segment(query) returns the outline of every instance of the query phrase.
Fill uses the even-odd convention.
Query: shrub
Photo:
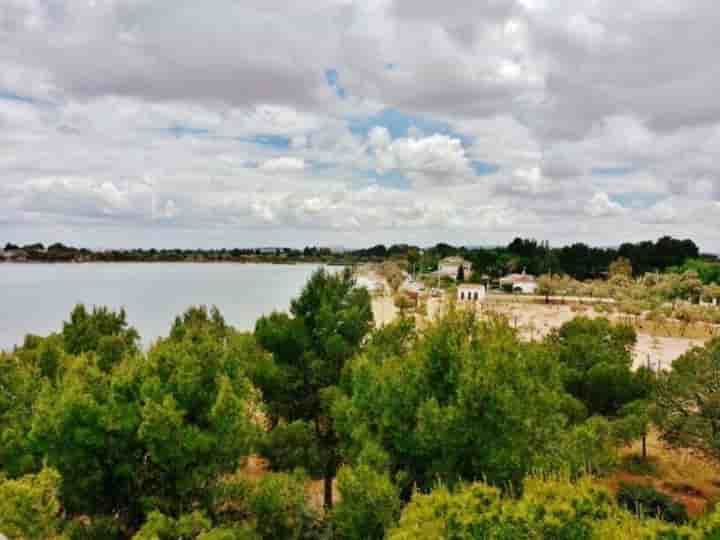
[[[620,488],[617,494],[617,500],[620,505],[635,513],[657,518],[674,523],[683,523],[687,521],[688,517],[686,509],[682,504],[675,501],[669,496],[656,490],[652,485],[629,484],[621,483]]]

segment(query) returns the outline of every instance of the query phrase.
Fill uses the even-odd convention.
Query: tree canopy
[[[274,466],[290,466],[295,464],[277,458],[279,452],[287,455],[287,445],[304,441],[325,482],[325,506],[332,506],[332,480],[340,463],[340,457],[337,451],[338,440],[330,410],[346,364],[358,351],[363,340],[372,327],[373,318],[369,295],[366,289],[356,287],[349,269],[335,275],[321,268],[310,279],[298,297],[291,302],[290,314],[274,313],[257,321],[255,333],[258,343],[272,355],[272,362],[261,375],[253,379],[265,397],[270,415],[277,420],[269,437],[265,452]]]

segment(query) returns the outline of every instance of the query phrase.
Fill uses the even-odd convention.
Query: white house
[[[472,264],[460,257],[448,257],[439,261],[437,274],[441,276],[446,276],[455,279],[457,276],[459,268],[462,265],[464,272],[466,278],[470,276],[472,271]]]
[[[509,284],[512,285],[512,290],[515,292],[520,292],[526,294],[534,294],[537,289],[537,282],[535,276],[528,274],[527,275],[524,269],[523,272],[519,274],[518,273],[510,274],[500,279],[499,282],[501,286]]]
[[[480,284],[460,284],[457,289],[457,299],[459,303],[482,301],[486,295],[486,289],[484,285]]]

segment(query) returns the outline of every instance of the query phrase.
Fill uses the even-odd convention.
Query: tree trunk
[[[333,477],[329,474],[327,472],[323,479],[324,485],[324,506],[325,510],[331,510],[333,505]]]
[[[646,441],[647,437],[646,434],[642,434],[642,459],[645,461],[647,458],[647,446]]]

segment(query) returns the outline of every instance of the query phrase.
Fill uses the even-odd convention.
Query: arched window
[[[477,301],[479,297],[477,290],[474,294],[474,300],[476,300]]]
[[[461,291],[460,294],[460,300],[464,300],[464,292]]]

